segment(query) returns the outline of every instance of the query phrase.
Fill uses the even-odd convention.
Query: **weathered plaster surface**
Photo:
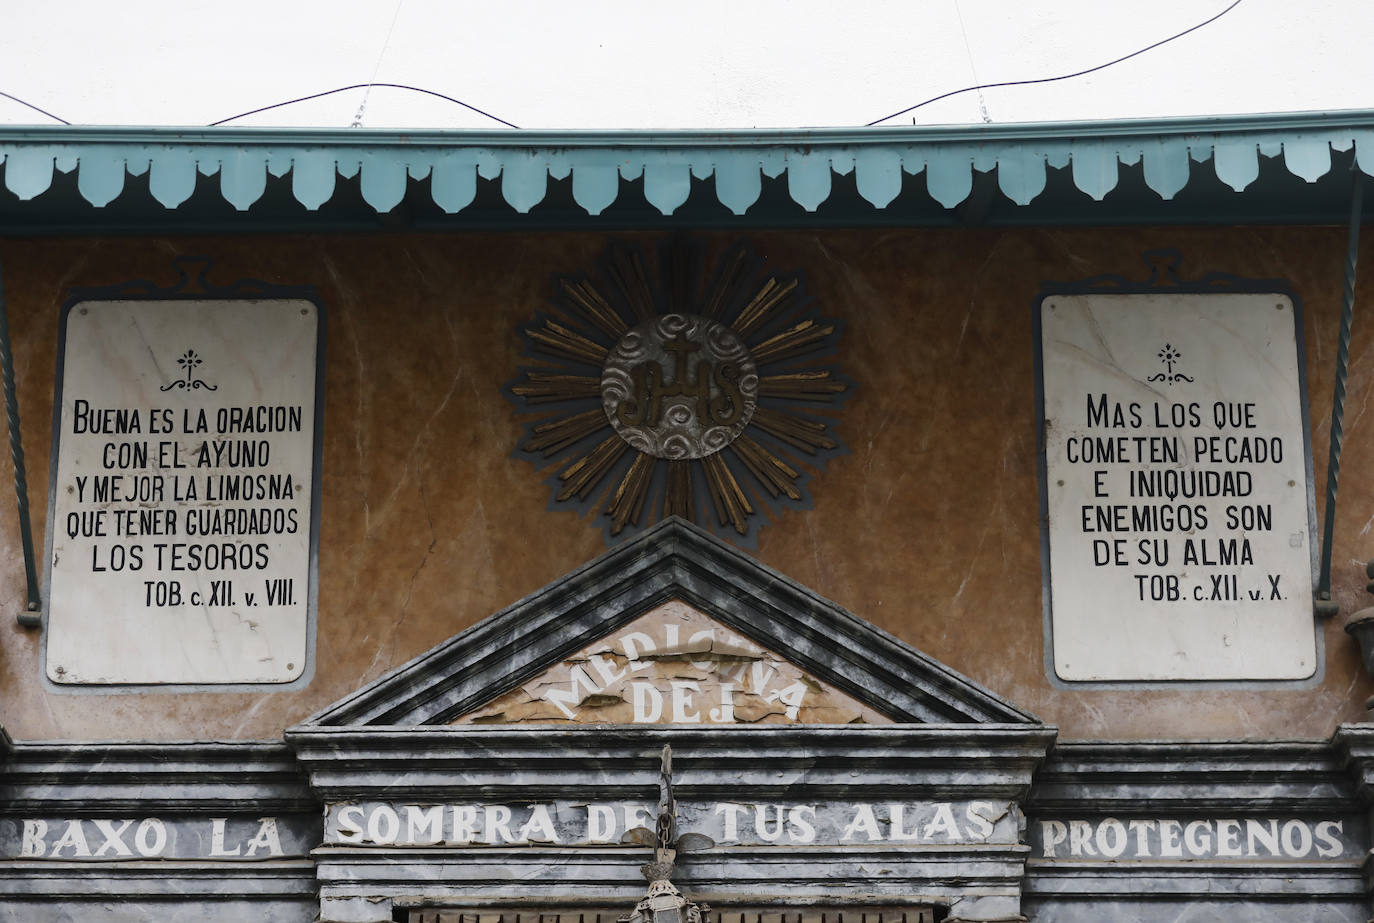
[[[460,717],[455,723],[677,723],[700,724],[799,723],[891,723],[889,719],[842,692],[826,686],[787,661],[752,642],[684,602],[673,600],[660,606],[487,705]]]
[[[175,255],[211,254],[217,282],[243,277],[318,286],[328,314],[317,672],[308,688],[290,693],[75,695],[46,693],[39,684],[39,635],[13,625],[25,588],[12,501],[0,503],[0,721],[17,738],[268,738],[603,551],[601,532],[569,512],[549,512],[543,474],[509,455],[522,430],[499,391],[520,362],[516,328],[545,304],[552,274],[589,268],[607,243],[597,234],[390,234],[337,236],[9,239],[0,243],[13,336],[37,547],[43,547],[58,309],[68,287],[150,278],[169,284]],[[1061,728],[1062,738],[1325,738],[1340,722],[1361,720],[1372,686],[1339,622],[1326,625],[1326,678],[1313,689],[1065,691],[1052,687],[1044,673],[1031,307],[1040,283],[1117,272],[1139,278],[1139,253],[1160,246],[1179,246],[1187,269],[1287,279],[1303,301],[1315,462],[1321,511],[1345,238],[1344,229],[1192,229],[753,232],[747,235],[780,271],[803,269],[811,295],[845,324],[838,365],[857,385],[838,426],[853,454],[832,461],[810,484],[815,509],[785,512],[761,531],[757,558]],[[1374,329],[1356,311],[1334,559],[1335,597],[1346,613],[1365,605],[1363,562],[1374,555],[1371,417]],[[739,235],[709,235],[710,245],[724,247]]]

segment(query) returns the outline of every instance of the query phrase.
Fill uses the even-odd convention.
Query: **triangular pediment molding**
[[[669,519],[427,652],[307,720],[304,727],[452,725],[485,714],[489,724],[512,717],[498,706],[531,702],[549,699],[539,694],[539,680],[578,665],[578,658],[613,647],[633,622],[670,612],[673,619],[702,620],[692,635],[718,624],[723,652],[777,669],[786,666],[813,693],[812,702],[839,703],[839,710],[816,712],[817,720],[863,723],[986,724],[1039,724],[1038,719],[899,640],[681,519]],[[564,703],[612,705],[610,698],[595,699],[609,684],[603,681],[631,665],[627,656],[584,672],[596,690],[568,675]],[[678,631],[680,661],[708,660]],[[775,706],[785,690],[762,682],[758,692]],[[681,707],[699,713],[701,705],[721,707],[719,688],[714,702],[700,701],[693,696]],[[658,716],[663,723],[673,723],[670,698]],[[725,676],[713,680],[729,682],[737,668],[723,665]],[[621,710],[601,720],[616,723],[628,712]],[[627,694],[623,683],[614,694]]]
[[[497,698],[456,719],[453,724],[668,724],[741,725],[771,723],[824,724],[891,724],[893,719],[851,696],[819,680],[775,652],[762,647],[682,600],[674,599],[661,604]]]

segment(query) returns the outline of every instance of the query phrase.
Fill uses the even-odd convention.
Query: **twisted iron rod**
[[[1317,594],[1319,603],[1329,601],[1331,596],[1331,568],[1333,533],[1343,436],[1343,420],[1349,360],[1349,346],[1352,326],[1363,190],[1362,175],[1358,167],[1352,167],[1354,177],[1345,270],[1345,281],[1339,332],[1330,434],[1331,438],[1329,451],[1320,574]]]
[[[24,456],[22,446],[12,350],[2,273],[0,273],[0,377],[3,381],[3,389],[10,446],[13,464],[19,522],[26,574],[27,590],[26,610],[17,617],[20,625],[35,626],[41,623],[38,614],[41,607],[39,582],[37,576],[31,529]]]

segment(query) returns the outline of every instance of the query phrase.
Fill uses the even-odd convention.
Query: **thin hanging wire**
[[[964,45],[969,62],[971,73],[976,85],[979,81],[977,69],[960,7],[959,0],[953,0],[955,9],[959,24]],[[977,97],[980,114],[984,124],[991,124],[992,122],[981,87],[977,87]]]
[[[404,0],[398,0],[394,11],[392,20],[369,81],[365,89],[357,111],[351,124],[351,128],[362,128],[365,110],[370,94],[371,89],[375,83],[397,22]]]
[[[14,479],[21,539],[26,575],[26,610],[17,617],[20,625],[33,626],[40,624],[38,613],[41,608],[41,593],[37,575],[28,504],[24,454],[22,448],[11,342],[2,273],[0,275],[0,376],[2,380],[9,439],[14,471]]]
[[[424,88],[401,84],[375,81],[369,84],[354,84],[290,99],[249,110],[209,123],[206,127],[218,127],[233,121],[264,112],[353,90],[378,87],[397,89],[431,96],[454,104],[513,129],[519,129],[519,126],[454,97]]]
[[[70,125],[71,123],[65,119],[59,116],[25,100],[6,92],[0,91],[0,96],[40,113],[64,125]]]
[[[1331,600],[1331,566],[1333,534],[1343,435],[1343,418],[1347,387],[1349,356],[1356,278],[1360,226],[1362,215],[1363,175],[1357,166],[1352,166],[1354,181],[1351,203],[1345,271],[1345,282],[1340,320],[1331,423],[1330,429],[1331,437],[1329,450],[1320,574],[1317,593],[1319,604]],[[1331,615],[1330,607],[1325,607]]]
[[[1049,77],[998,82],[967,87],[945,92],[867,123],[864,127],[872,127],[896,117],[906,115],[915,110],[942,100],[967,92],[995,88],[1035,85],[1072,79],[1103,70],[1146,53],[1181,38],[1217,21],[1240,5],[1243,0],[1234,0],[1231,4],[1215,15],[1187,29],[1132,52],[1098,65],[1073,72]]]

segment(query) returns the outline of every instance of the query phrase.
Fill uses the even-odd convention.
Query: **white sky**
[[[456,97],[525,128],[664,128],[858,126],[951,89],[979,83],[1044,77],[1091,67],[1177,33],[1221,11],[1231,0],[761,0],[697,0],[678,4],[622,0],[240,0],[230,3],[196,0],[10,0],[0,19],[0,88],[78,124],[201,125],[259,106],[371,79],[423,87]],[[1196,33],[1091,76],[1040,86],[987,90],[983,100],[993,122],[1145,117],[1374,107],[1374,4],[1361,0],[1243,0],[1234,11]],[[362,123],[368,127],[500,128],[497,124],[446,102],[398,90],[373,88]],[[234,124],[347,127],[364,93],[358,90],[244,119]],[[932,124],[982,121],[977,93],[967,93],[890,122]],[[38,114],[0,97],[0,124],[53,124]]]

